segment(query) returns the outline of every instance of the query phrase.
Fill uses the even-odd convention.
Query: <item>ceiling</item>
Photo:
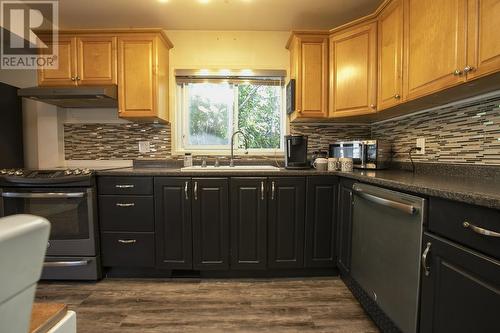
[[[59,0],[59,23],[61,29],[80,28],[121,28],[158,27],[170,30],[276,30],[281,31],[319,29],[329,29],[363,16],[372,12],[383,0],[83,0]]]

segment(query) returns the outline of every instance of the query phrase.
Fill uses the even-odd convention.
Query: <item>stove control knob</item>
[[[64,175],[68,176],[72,174],[73,173],[72,170],[68,169],[67,168],[64,172]]]
[[[16,170],[14,173],[14,175],[19,176],[23,176],[24,173],[23,170],[19,169],[20,170]]]
[[[73,174],[76,175],[80,175],[82,172],[83,171],[79,169],[75,169],[74,171],[73,169]]]
[[[7,174],[8,171],[5,169],[1,169],[0,172],[0,174],[5,175],[3,174]]]
[[[7,171],[8,175],[14,175],[15,170],[11,169],[10,169]]]
[[[87,168],[86,168],[82,170],[82,174],[85,175],[89,175],[91,172],[91,170]]]

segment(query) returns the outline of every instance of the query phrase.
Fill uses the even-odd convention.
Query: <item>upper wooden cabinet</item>
[[[105,37],[99,36],[76,37],[77,53],[77,78],[78,84],[87,85],[96,85],[117,84],[117,79],[116,43],[116,37],[109,36]]]
[[[288,48],[291,56],[290,78],[296,80],[295,111],[291,116],[291,120],[298,118],[326,118],[328,115],[328,34],[294,33],[289,40]]]
[[[467,18],[468,26],[468,38],[467,63],[464,72],[467,72],[467,79],[472,79],[496,72],[500,71],[500,40],[498,28],[498,19],[500,16],[500,0],[468,0],[468,14]]]
[[[121,36],[118,39],[119,106],[119,111],[120,117],[130,119],[144,119],[168,121],[168,51],[171,46],[168,42],[164,40],[160,34],[133,34],[129,35]]]
[[[76,76],[76,59],[77,55],[76,48],[76,39],[72,37],[60,36],[57,43],[58,49],[58,69],[51,69],[41,68],[38,72],[38,84],[41,86],[70,86],[77,85]],[[44,42],[49,46],[53,43],[48,42]]]
[[[38,77],[39,85],[44,86],[118,85],[118,109],[120,117],[135,121],[154,121],[169,122],[168,103],[168,81],[169,49],[173,47],[171,43],[160,29],[150,29],[130,30],[74,30],[61,32],[58,42],[59,52],[58,57],[59,69],[50,69],[40,68]]]
[[[59,37],[58,45],[59,49],[58,55],[59,69],[49,69],[41,68],[39,71],[39,86],[61,86],[84,85],[105,85],[117,83],[116,42],[116,37],[110,36],[63,36]]]
[[[342,117],[368,114],[376,112],[377,62],[376,44],[377,42],[376,36],[377,26],[376,21],[371,23],[362,24],[334,34],[330,38],[330,117]]]
[[[403,75],[403,7],[402,0],[394,0],[380,13],[378,23],[378,81],[377,98],[379,111],[393,106],[398,104],[402,101]]]
[[[436,92],[455,85],[465,81],[463,73],[466,63],[467,11],[467,0],[449,0],[445,1],[425,0],[405,0],[405,32],[404,41],[405,45],[404,96],[409,100]]]

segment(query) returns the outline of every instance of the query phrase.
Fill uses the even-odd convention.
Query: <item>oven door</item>
[[[60,188],[56,189],[38,188],[5,188],[0,191],[1,197],[0,214],[4,216],[19,214],[30,214],[44,217],[52,224],[47,249],[47,256],[69,256],[73,255],[80,256],[96,256],[95,222],[96,224],[95,195],[93,188]]]

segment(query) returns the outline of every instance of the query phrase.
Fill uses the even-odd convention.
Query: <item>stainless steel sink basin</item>
[[[238,165],[233,167],[227,166],[218,166],[220,167],[209,166],[203,167],[199,166],[185,167],[181,168],[182,172],[228,172],[258,172],[275,171],[279,171],[280,168],[274,166],[268,165]]]

